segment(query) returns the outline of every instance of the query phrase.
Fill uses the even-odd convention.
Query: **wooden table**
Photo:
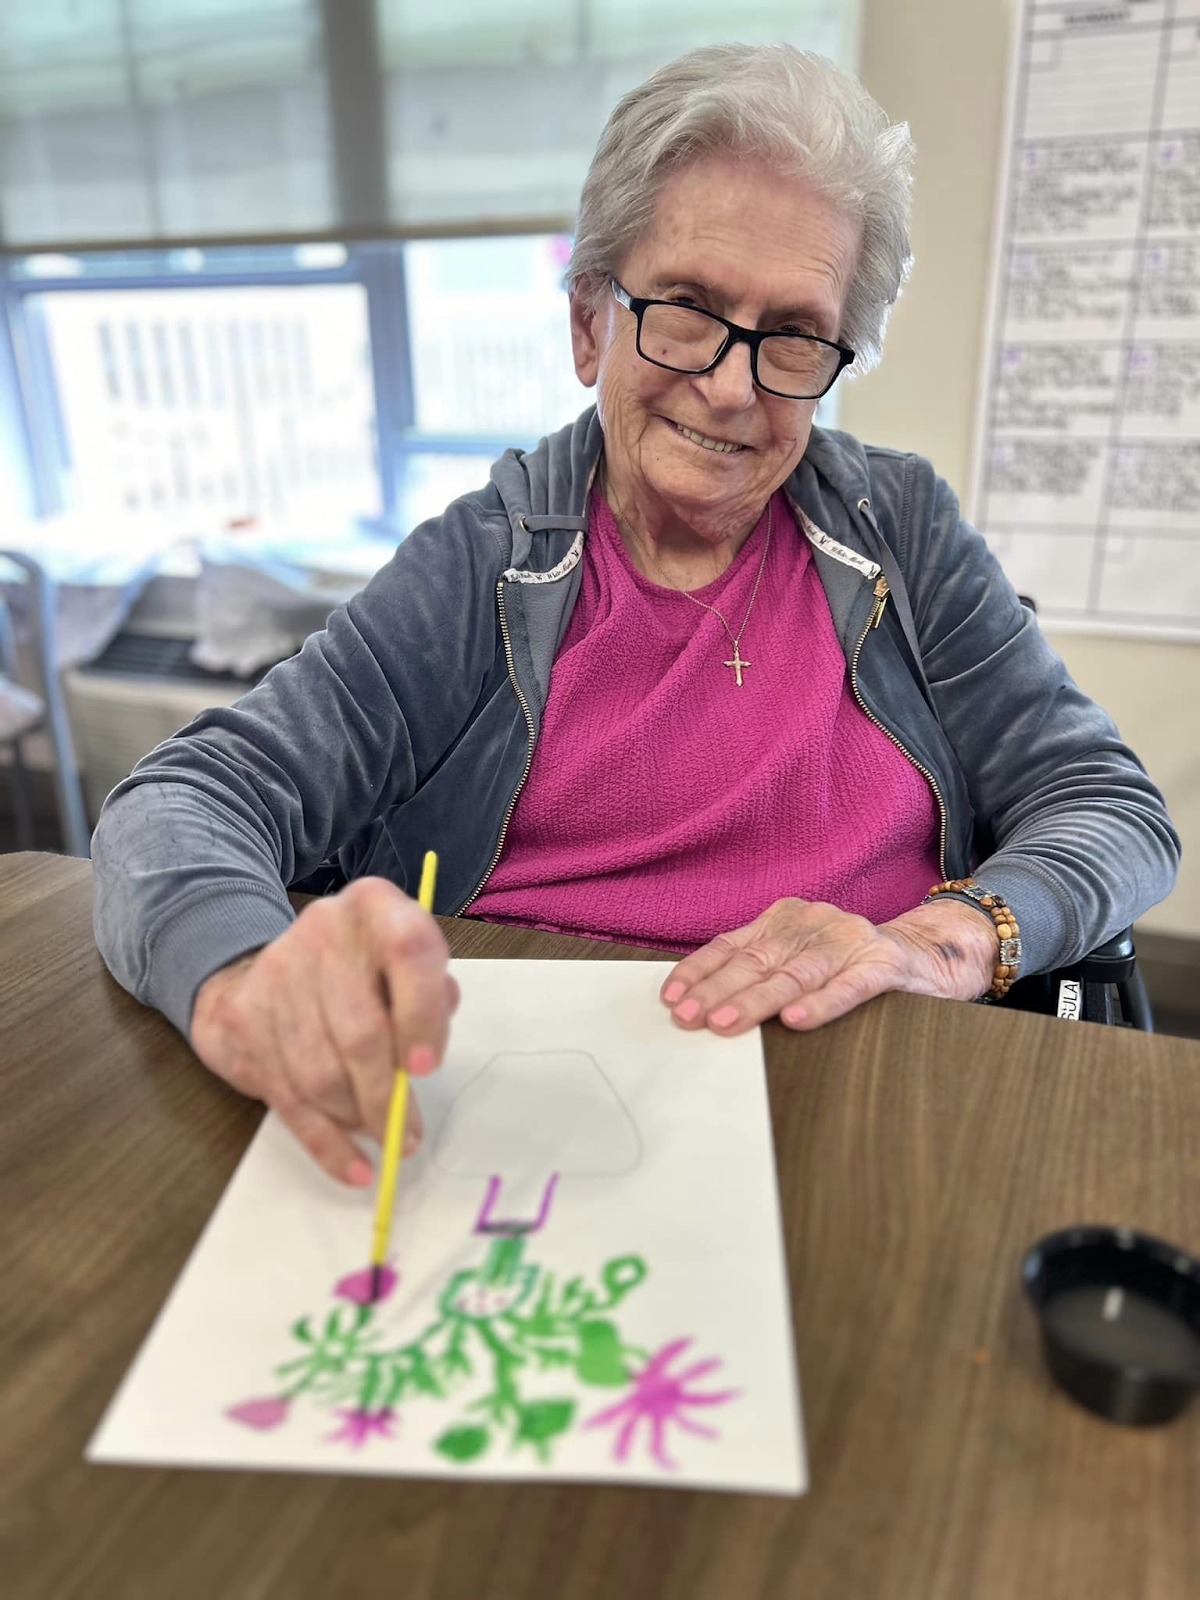
[[[908,996],[887,996],[811,1037],[767,1028],[766,1048],[813,1489],[799,1500],[622,1487],[533,1486],[89,1466],[81,1452],[253,1133],[261,1112],[204,1071],[165,1020],[136,1004],[108,978],[92,943],[89,863],[28,854],[0,857],[0,1332],[0,1590],[12,1600],[240,1600],[403,1596],[405,1600],[767,1600],[1055,1600],[1064,1596],[1185,1600],[1200,1594],[1200,1404],[1168,1428],[1126,1431],[1094,1418],[1058,1394],[1047,1377],[1017,1276],[1023,1250],[1043,1232],[1079,1220],[1123,1222],[1200,1249],[1200,1045]],[[626,959],[646,952],[461,922],[446,925],[456,955]]]

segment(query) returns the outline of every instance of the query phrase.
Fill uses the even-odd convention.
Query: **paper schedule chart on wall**
[[[392,1258],[375,1302],[364,1256],[371,1197],[329,1181],[268,1114],[87,1450],[93,1461],[455,1477],[603,1479],[797,1494],[807,1482],[760,1035],[728,1040],[674,1029],[657,999],[662,963],[457,961],[463,999],[443,1069],[418,1087],[428,1132],[421,1153],[401,1167]]]
[[[1131,0],[1112,6],[1060,0],[1024,0],[1016,25],[1003,170],[998,196],[984,366],[977,421],[972,515],[1018,590],[1036,598],[1043,621],[1068,629],[1200,639],[1200,24],[1200,0]]]

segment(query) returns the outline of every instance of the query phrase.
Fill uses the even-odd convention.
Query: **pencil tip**
[[[371,1277],[370,1296],[371,1303],[375,1303],[379,1300],[381,1291],[381,1268],[377,1265],[372,1268]]]

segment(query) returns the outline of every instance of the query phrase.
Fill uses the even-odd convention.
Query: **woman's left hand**
[[[662,987],[661,997],[678,1025],[692,1030],[706,1026],[722,1035],[738,1034],[778,1014],[788,1027],[810,1031],[884,992],[895,990],[966,1000],[975,999],[989,988],[998,954],[998,938],[981,913],[960,902],[943,900],[914,909],[881,926],[827,904],[791,898],[775,902],[751,924],[716,938],[678,963]]]

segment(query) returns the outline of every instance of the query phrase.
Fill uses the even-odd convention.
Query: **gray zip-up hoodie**
[[[578,594],[589,490],[603,449],[594,407],[529,453],[509,451],[492,467],[490,483],[415,530],[369,585],[233,707],[211,708],[144,758],[107,799],[93,841],[96,940],[117,981],[187,1032],[196,988],[217,969],[284,933],[294,916],[284,890],[336,854],[344,876],[383,875],[413,893],[424,850],[440,852],[436,912],[461,913],[473,902],[494,867],[539,734],[554,657]],[[813,550],[858,703],[927,777],[939,804],[943,877],[970,872],[1005,896],[1021,924],[1025,972],[1052,969],[1079,957],[1166,896],[1174,882],[1180,847],[1160,795],[1108,716],[1076,687],[944,482],[920,456],[863,446],[847,434],[817,429],[786,487]]]

